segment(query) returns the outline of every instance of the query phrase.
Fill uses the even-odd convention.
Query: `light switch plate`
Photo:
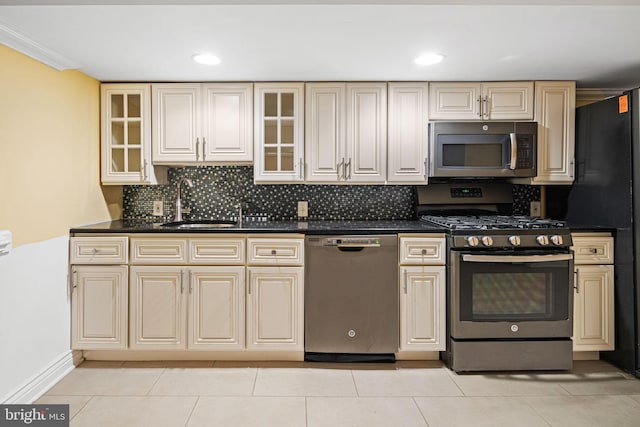
[[[153,204],[153,215],[156,216],[162,216],[163,214],[163,201],[154,201]]]
[[[304,218],[308,217],[308,201],[298,201],[298,207],[297,211],[299,219],[300,218]]]
[[[540,217],[541,213],[541,210],[540,201],[531,201],[530,204],[530,216],[536,217]]]

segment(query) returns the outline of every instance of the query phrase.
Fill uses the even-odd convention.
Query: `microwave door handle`
[[[517,160],[517,138],[516,133],[510,133],[510,141],[511,155],[510,164],[509,168],[512,170],[516,170]]]
[[[513,255],[499,255],[495,256],[489,255],[476,255],[466,254],[462,256],[462,261],[472,262],[495,263],[507,263],[518,262],[527,263],[542,262],[565,261],[573,260],[573,254],[536,255],[525,255],[521,256]]]

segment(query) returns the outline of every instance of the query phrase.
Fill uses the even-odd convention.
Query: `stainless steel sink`
[[[165,223],[161,224],[161,227],[176,228],[182,229],[207,228],[227,228],[235,226],[237,223],[233,221],[213,220],[185,220],[183,221],[177,221]]]

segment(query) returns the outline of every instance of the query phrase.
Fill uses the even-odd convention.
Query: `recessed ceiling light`
[[[414,61],[417,65],[425,66],[430,65],[436,64],[440,62],[444,59],[444,55],[443,55],[436,53],[425,53],[416,58]]]
[[[197,55],[193,55],[193,60],[198,63],[200,64],[209,65],[216,65],[220,63],[222,61],[217,56],[210,54],[195,54]]]

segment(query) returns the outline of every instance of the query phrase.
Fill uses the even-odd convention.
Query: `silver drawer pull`
[[[274,257],[277,253],[278,252],[274,249],[271,250],[271,255],[274,255]]]
[[[590,248],[590,252],[593,254],[597,254],[598,253],[598,249],[596,248]]]

